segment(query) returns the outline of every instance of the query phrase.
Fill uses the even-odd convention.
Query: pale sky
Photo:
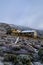
[[[2,22],[12,24],[18,25],[27,26],[33,28],[43,29],[43,0],[0,0],[0,22]]]

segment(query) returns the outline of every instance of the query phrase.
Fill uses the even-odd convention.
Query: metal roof
[[[34,30],[26,30],[22,31],[22,33],[34,32],[36,31]]]

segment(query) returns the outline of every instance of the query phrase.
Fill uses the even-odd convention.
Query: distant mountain
[[[11,24],[10,25],[12,29],[17,29],[22,31],[25,30],[31,30],[33,29],[28,27],[22,26],[18,25],[20,26]]]

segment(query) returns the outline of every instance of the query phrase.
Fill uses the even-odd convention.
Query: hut
[[[33,30],[25,30],[21,32],[21,34],[27,36],[36,38],[37,36],[37,31]]]

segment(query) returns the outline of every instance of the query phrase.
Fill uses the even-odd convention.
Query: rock
[[[41,62],[43,62],[43,49],[39,49],[38,55],[39,55]]]
[[[39,56],[36,52],[35,54],[32,54],[32,61],[36,62],[39,61]]]
[[[29,57],[29,55],[18,55],[18,59],[24,64],[22,65],[26,64],[27,65],[31,65],[31,61]]]
[[[28,52],[35,53],[35,51],[33,47],[29,45],[22,45],[21,48],[26,49]]]
[[[12,63],[10,62],[5,62],[2,64],[7,65],[12,65]]]
[[[3,62],[0,61],[0,65],[4,65]]]
[[[33,62],[33,65],[43,65],[43,64],[42,64],[39,62]]]
[[[31,46],[35,47],[33,48],[40,49],[40,45],[35,45],[37,44]]]

